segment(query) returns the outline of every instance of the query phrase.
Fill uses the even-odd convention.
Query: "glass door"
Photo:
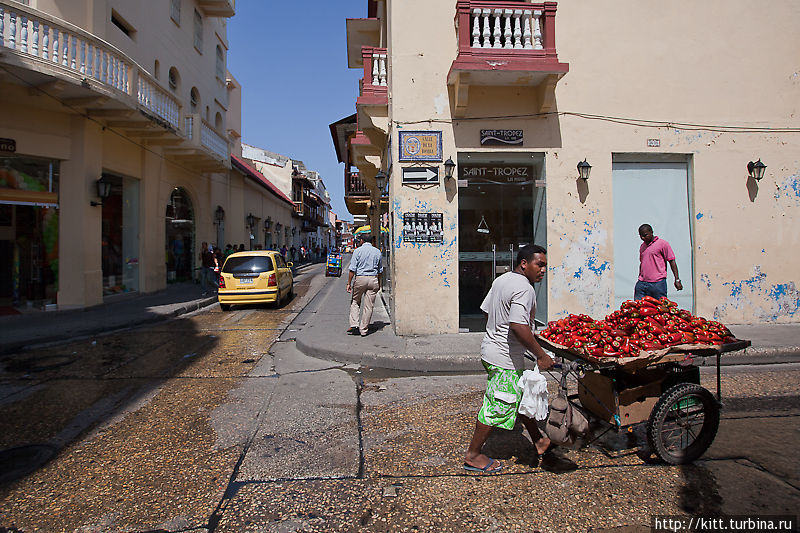
[[[546,242],[544,203],[544,181],[539,179],[543,165],[543,157],[538,154],[497,154],[467,154],[459,156],[459,331],[485,331],[486,316],[479,308],[495,277],[513,269],[517,251],[523,246],[534,243],[544,246]],[[535,286],[537,294],[537,319],[546,322],[546,280]]]

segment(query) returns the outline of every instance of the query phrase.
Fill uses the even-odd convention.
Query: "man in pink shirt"
[[[644,224],[639,227],[639,236],[643,242],[640,248],[640,263],[639,276],[634,291],[634,299],[638,300],[648,296],[659,298],[667,296],[667,288],[666,279],[667,275],[666,266],[668,262],[675,278],[674,285],[678,291],[683,289],[679,275],[674,253],[668,242],[653,235],[652,227],[648,224]]]

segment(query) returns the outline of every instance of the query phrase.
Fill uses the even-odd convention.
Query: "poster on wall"
[[[443,213],[405,213],[403,216],[403,241],[413,243],[443,243]]]

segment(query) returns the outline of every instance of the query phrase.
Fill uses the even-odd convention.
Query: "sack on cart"
[[[589,426],[588,421],[585,416],[570,403],[567,398],[566,377],[563,373],[558,396],[552,400],[550,407],[550,413],[545,428],[545,432],[552,442],[558,445],[572,445],[577,437],[586,435],[589,430]]]

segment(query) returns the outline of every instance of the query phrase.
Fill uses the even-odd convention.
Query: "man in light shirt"
[[[381,274],[383,269],[381,251],[371,245],[372,238],[369,234],[360,238],[363,244],[355,250],[351,259],[346,290],[351,294],[351,298],[348,334],[359,334],[363,337],[367,335],[373,312],[374,302],[380,287]],[[359,319],[359,310],[361,314]]]
[[[530,351],[536,359],[539,370],[545,370],[553,367],[553,360],[539,345],[533,334],[536,296],[532,284],[543,279],[547,265],[546,250],[539,245],[528,245],[519,249],[514,270],[496,278],[480,308],[488,314],[486,330],[481,346],[481,359],[488,376],[488,380],[482,407],[479,411],[473,436],[465,457],[464,466],[465,470],[488,474],[499,472],[504,467],[499,461],[482,454],[482,447],[495,427],[510,430],[514,428],[517,416],[523,422],[539,455],[543,455],[550,447],[550,440],[541,434],[534,420],[517,412],[522,394],[517,383],[525,368],[524,361],[526,351]]]

